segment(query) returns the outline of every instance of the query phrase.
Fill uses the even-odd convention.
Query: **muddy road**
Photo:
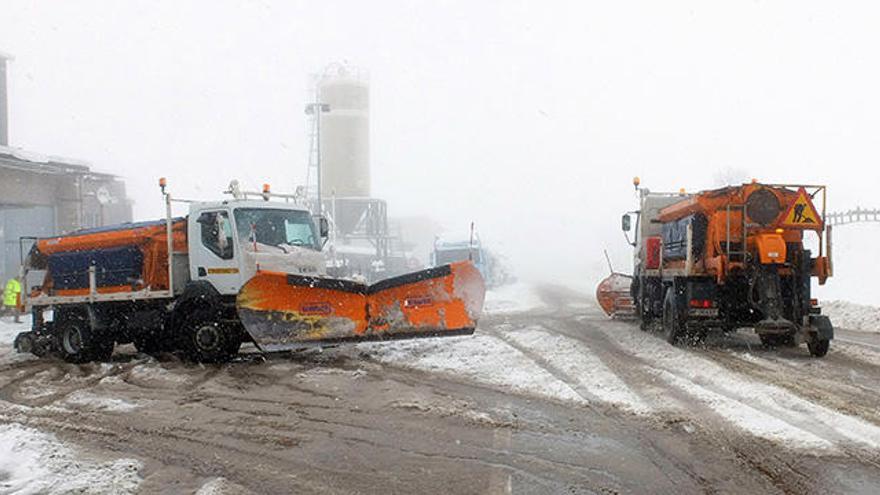
[[[78,365],[14,355],[6,342],[0,349],[0,421],[50,433],[93,459],[131,458],[140,461],[138,493],[226,493],[616,493],[879,493],[880,485],[880,340],[874,335],[841,333],[826,359],[811,359],[805,349],[763,349],[752,335],[711,336],[704,346],[676,348],[626,322],[608,322],[584,296],[556,286],[534,290],[539,306],[518,308],[514,303],[484,317],[476,336],[353,346],[265,358],[253,352],[223,367],[186,364],[171,356],[146,357],[129,346],[118,347],[112,363]],[[92,486],[94,493],[113,492],[105,487]]]

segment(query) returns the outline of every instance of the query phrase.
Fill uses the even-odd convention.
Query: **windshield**
[[[469,248],[460,248],[458,249],[438,249],[435,254],[436,258],[436,264],[439,265],[452,263],[458,261],[468,260]],[[471,260],[475,263],[479,263],[481,262],[479,249],[474,248],[470,250],[472,255]]]
[[[234,211],[236,229],[243,244],[256,242],[260,244],[278,247],[286,245],[304,247],[317,250],[321,249],[320,239],[311,216],[308,212],[299,210],[259,208],[239,208]]]

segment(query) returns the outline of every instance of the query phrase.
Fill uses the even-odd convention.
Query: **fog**
[[[40,152],[86,159],[95,169],[124,176],[137,218],[161,217],[164,209],[155,180],[166,175],[176,196],[216,198],[233,177],[255,188],[267,181],[277,190],[292,190],[305,179],[308,144],[304,113],[309,75],[341,59],[370,71],[372,195],[388,200],[391,216],[429,215],[455,231],[474,221],[485,243],[507,255],[520,277],[590,285],[607,270],[601,250],[608,248],[617,267],[629,271],[630,255],[619,229],[620,213],[637,207],[631,180],[636,175],[652,190],[704,189],[734,179],[828,184],[830,209],[880,206],[872,190],[880,178],[880,93],[878,7],[875,3],[779,2],[487,2],[288,2],[284,1],[44,2],[1,0],[0,5],[0,49],[16,57],[10,65],[10,144]],[[858,291],[840,272],[832,284]],[[847,252],[869,256],[874,247],[849,247]]]

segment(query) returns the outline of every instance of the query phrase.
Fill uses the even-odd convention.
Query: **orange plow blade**
[[[636,315],[633,299],[630,293],[630,288],[632,281],[632,277],[618,273],[612,273],[610,276],[602,280],[598,286],[596,295],[598,303],[605,313],[614,318],[634,318]]]
[[[288,350],[310,344],[468,334],[474,331],[483,306],[485,287],[478,270],[469,262],[459,262],[380,281],[370,286],[352,281],[301,276],[276,272],[259,272],[241,288],[237,300],[237,310],[243,325],[260,349],[266,351]]]

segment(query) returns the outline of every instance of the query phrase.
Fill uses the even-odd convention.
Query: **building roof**
[[[106,178],[115,178],[115,175],[91,171],[89,163],[81,160],[41,154],[22,149],[0,145],[0,168],[13,169],[28,172],[55,175],[85,175]]]

